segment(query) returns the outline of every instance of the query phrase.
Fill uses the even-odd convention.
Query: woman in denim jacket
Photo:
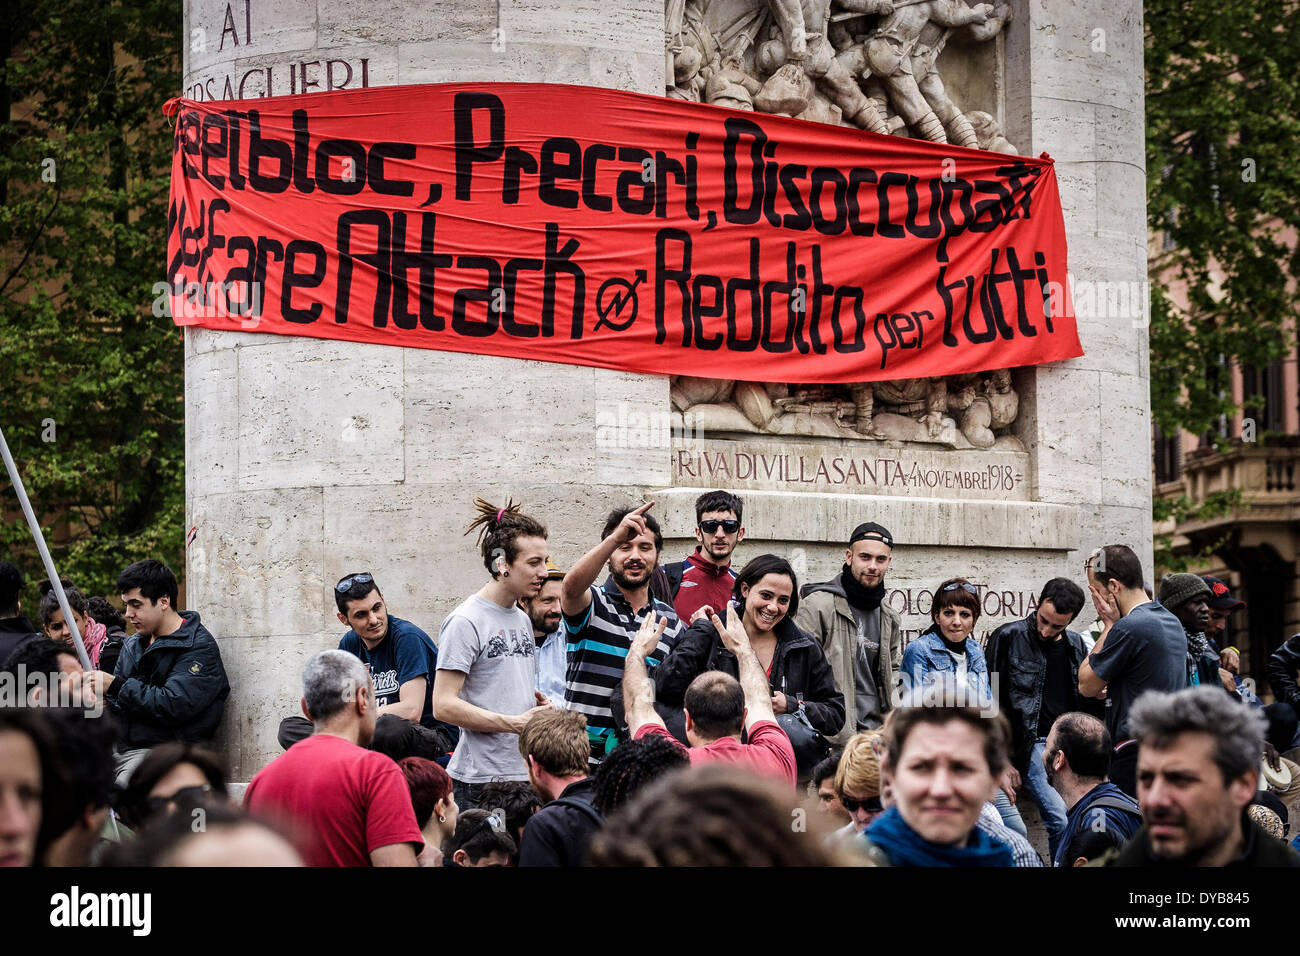
[[[915,694],[936,681],[966,699],[945,703],[984,709],[991,704],[992,696],[985,656],[978,643],[969,639],[980,614],[978,588],[963,578],[952,578],[937,587],[932,605],[932,626],[905,647],[902,660],[902,672],[905,685]]]
[[[979,644],[969,638],[980,615],[979,590],[965,578],[951,578],[936,588],[931,614],[934,624],[905,648],[902,659],[902,679],[910,697],[920,704],[973,707],[989,714],[996,713],[996,701],[991,689],[986,659]],[[1005,825],[1022,836],[1027,836],[1027,829],[1011,797],[1020,782],[1018,772],[1009,767],[1002,774],[994,803]]]

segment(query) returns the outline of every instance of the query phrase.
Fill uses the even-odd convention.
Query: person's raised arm
[[[773,707],[768,679],[751,645],[742,620],[733,607],[728,607],[726,624],[715,614],[710,618],[727,649],[734,654],[738,662],[739,680],[744,694],[746,706],[746,717],[745,726],[747,730],[755,723],[761,721],[775,721],[776,717]]]
[[[573,617],[580,615],[586,610],[591,600],[589,590],[615,550],[622,544],[632,541],[646,531],[645,513],[655,504],[652,500],[627,514],[615,530],[580,559],[564,577],[561,594],[563,614]]]
[[[626,719],[630,735],[634,737],[641,728],[648,725],[666,727],[654,708],[654,687],[647,673],[645,658],[654,653],[667,625],[667,618],[657,618],[653,611],[648,611],[629,649],[624,663],[623,690]]]
[[[518,715],[501,714],[479,707],[464,700],[459,696],[467,676],[464,672],[440,669],[436,672],[432,702],[434,715],[438,719],[471,731],[498,733],[520,733],[532,716],[549,708],[549,703],[541,692],[535,692],[536,706]]]
[[[1091,666],[1092,657],[1103,649],[1106,639],[1110,632],[1111,628],[1120,616],[1117,603],[1110,595],[1097,589],[1094,584],[1089,587],[1095,608],[1104,625],[1103,631],[1089,654],[1080,664],[1078,672],[1078,689],[1082,696],[1093,698],[1100,697],[1106,688],[1106,682],[1095,673]]]

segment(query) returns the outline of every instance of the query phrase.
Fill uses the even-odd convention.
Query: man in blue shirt
[[[350,626],[337,647],[354,655],[365,664],[373,682],[378,721],[371,747],[397,759],[406,756],[422,756],[445,764],[458,738],[458,729],[433,718],[432,705],[433,678],[437,668],[438,652],[431,638],[415,624],[389,615],[382,594],[371,574],[363,572],[346,575],[334,587],[339,622]],[[279,741],[286,748],[312,733],[310,722],[290,717],[281,723]]]
[[[1076,834],[1083,829],[1111,832],[1116,838],[1113,845],[1122,846],[1141,828],[1140,808],[1134,800],[1107,780],[1112,750],[1110,736],[1101,720],[1081,712],[1070,712],[1059,717],[1051,726],[1043,752],[1043,762],[1049,783],[1061,796],[1067,808],[1066,826],[1061,835],[1055,855],[1054,866],[1070,866],[1069,848]]]

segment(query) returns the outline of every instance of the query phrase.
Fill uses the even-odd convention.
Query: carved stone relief
[[[1006,2],[970,5],[964,0],[667,0],[665,58],[669,97],[1013,154],[1017,153],[991,112],[961,109],[949,94],[937,64],[950,39],[966,53],[996,38],[1013,16]],[[844,385],[809,385],[736,382],[675,376],[672,383],[673,409],[693,432],[748,432],[830,438],[883,439],[985,449],[995,447],[1021,450],[1020,441],[1007,433],[1016,416],[1019,399],[1006,370],[975,375]]]

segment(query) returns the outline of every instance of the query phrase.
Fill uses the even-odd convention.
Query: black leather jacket
[[[1300,633],[1287,639],[1271,656],[1266,666],[1266,675],[1276,701],[1290,703],[1300,714],[1300,685],[1297,685],[1297,675],[1300,671]]]
[[[1031,750],[1036,741],[1046,673],[1046,659],[1037,630],[1034,613],[1024,619],[1001,626],[990,635],[985,653],[991,681],[1001,709],[1011,723],[1013,738],[1013,761],[1017,769],[1024,775]],[[1068,656],[1074,695],[1069,710],[1086,712],[1101,718],[1104,703],[1078,694],[1078,670],[1087,653],[1080,634],[1066,629],[1063,637],[1068,643]]]
[[[823,736],[830,737],[839,732],[845,721],[844,695],[837,689],[831,668],[819,644],[786,617],[776,625],[777,643],[769,677],[771,689],[785,693],[793,710],[795,698],[801,695],[809,721]],[[709,670],[718,670],[739,678],[739,666],[735,656],[727,649],[710,621],[702,619],[685,631],[663,662],[650,674],[655,684],[657,701],[676,707],[682,706],[686,689],[695,677]]]

